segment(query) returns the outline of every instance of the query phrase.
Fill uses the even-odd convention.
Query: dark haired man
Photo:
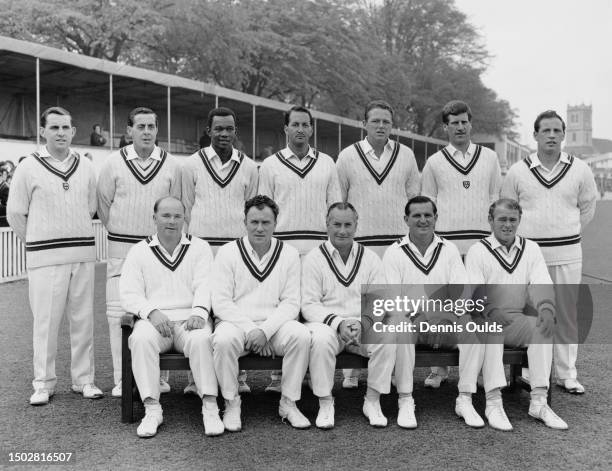
[[[227,431],[241,431],[241,401],[238,388],[238,358],[248,352],[266,356],[283,355],[283,361],[279,415],[296,428],[306,428],[311,425],[294,403],[301,398],[301,385],[308,366],[310,334],[307,328],[297,321],[300,305],[300,266],[299,255],[296,249],[273,237],[278,214],[278,205],[267,196],[259,195],[245,202],[245,223],[247,235],[221,247],[216,255],[212,285],[212,307],[218,320],[213,337],[213,345],[215,368],[221,392],[225,400],[223,422]]]
[[[498,198],[501,182],[501,173],[497,154],[489,148],[471,143],[472,111],[464,101],[454,100],[447,103],[442,110],[442,122],[449,141],[447,146],[429,157],[423,169],[421,184],[421,194],[432,199],[440,209],[436,226],[436,235],[455,242],[463,257],[471,245],[489,234],[489,227],[486,217],[488,206]],[[432,367],[430,375],[425,379],[425,387],[438,388],[448,377],[448,367]]]
[[[24,242],[27,254],[30,305],[33,316],[33,331],[34,393],[29,400],[31,405],[43,405],[48,403],[56,384],[55,365],[59,327],[65,314],[70,324],[72,390],[90,399],[102,397],[103,393],[94,385],[93,315],[94,267],[96,258],[94,234],[91,219],[96,211],[95,176],[91,162],[73,151],[70,146],[76,131],[69,111],[59,107],[52,107],[42,112],[40,134],[45,140],[45,146],[27,158],[16,168],[9,195],[7,210],[8,221],[16,235]]]
[[[155,144],[158,130],[158,121],[156,113],[149,108],[137,107],[130,111],[127,120],[127,132],[133,142],[113,153],[107,158],[100,172],[97,185],[98,203],[98,214],[108,233],[107,285],[106,290],[107,311],[115,387],[111,390],[114,397],[121,397],[121,334],[120,321],[124,311],[121,307],[119,296],[119,279],[125,257],[132,246],[155,232],[155,226],[150,216],[150,209],[155,201],[166,196],[181,197],[181,184],[180,165],[177,159]],[[165,379],[160,379],[162,393],[171,389]]]
[[[580,284],[582,272],[582,260],[581,233],[594,216],[597,192],[593,174],[588,165],[578,158],[561,151],[561,146],[565,136],[565,122],[555,111],[549,110],[539,114],[534,123],[534,138],[537,143],[537,151],[511,167],[502,186],[501,195],[518,201],[524,210],[519,234],[540,244],[552,280],[557,285],[566,285],[557,290],[557,324],[555,332],[554,360],[558,385],[573,394],[584,394],[584,388],[577,380],[576,360],[578,351],[576,302],[577,290],[569,289],[568,285]]]

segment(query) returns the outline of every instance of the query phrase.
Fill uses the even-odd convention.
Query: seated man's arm
[[[188,330],[203,328],[209,320],[211,305],[210,280],[213,266],[213,258],[212,251],[209,245],[205,244],[198,244],[197,263],[194,268],[194,272],[192,284],[193,295],[192,306],[192,314],[185,324],[185,329]]]
[[[324,296],[323,288],[323,275],[316,256],[312,252],[304,258],[302,267],[301,288],[301,313],[305,320],[309,322],[319,322],[327,325],[336,331],[342,320],[342,318],[334,314],[328,307],[324,306],[322,300]]]
[[[231,322],[248,334],[252,330],[258,327],[249,317],[244,314],[242,309],[238,307],[235,301],[236,284],[235,275],[235,270],[231,255],[230,247],[225,246],[220,248],[213,266],[213,273],[211,285],[211,297],[212,307],[215,317],[223,321]]]
[[[300,307],[300,262],[298,253],[294,250],[285,262],[286,266],[286,273],[284,277],[284,284],[279,294],[279,303],[264,322],[259,327],[264,333],[269,341],[272,337],[283,324],[291,320],[297,319]]]

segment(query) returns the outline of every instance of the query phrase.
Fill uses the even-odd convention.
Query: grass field
[[[37,451],[70,451],[75,453],[73,469],[411,469],[571,469],[612,469],[611,431],[612,427],[612,390],[611,359],[612,251],[609,244],[612,231],[612,201],[599,202],[595,220],[588,228],[584,237],[584,281],[590,283],[595,303],[594,321],[588,343],[580,348],[578,367],[580,378],[587,389],[585,396],[571,396],[554,387],[553,408],[570,426],[569,432],[552,431],[527,416],[529,397],[525,392],[504,392],[505,408],[515,430],[506,434],[487,427],[480,430],[469,429],[453,412],[456,393],[456,369],[450,381],[437,391],[426,390],[422,384],[426,371],[415,371],[415,395],[418,429],[411,431],[401,429],[395,424],[397,396],[394,392],[382,399],[383,410],[391,422],[386,429],[370,428],[361,414],[363,380],[358,390],[344,391],[336,381],[336,428],[327,432],[314,428],[297,432],[277,417],[277,395],[263,392],[268,380],[266,373],[249,373],[253,394],[243,396],[243,432],[214,438],[204,437],[199,400],[182,396],[186,372],[171,372],[172,392],[162,397],[165,421],[156,438],[141,440],[135,434],[137,424],[121,424],[120,419],[120,400],[110,397],[112,374],[104,301],[104,265],[97,266],[95,307],[97,384],[108,394],[102,400],[90,401],[70,392],[68,325],[62,327],[57,367],[58,381],[55,395],[48,406],[34,408],[28,404],[32,376],[32,320],[27,301],[27,282],[21,281],[0,285],[0,311],[2,315],[2,385],[0,403],[2,414],[0,468],[7,467],[8,452]],[[304,389],[300,408],[314,422],[318,402],[308,389]],[[474,397],[475,409],[484,414],[484,394],[480,391]]]

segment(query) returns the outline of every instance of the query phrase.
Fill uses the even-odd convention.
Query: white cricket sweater
[[[180,242],[173,254],[169,254],[161,245],[156,234],[133,245],[128,254],[123,265],[120,281],[120,298],[123,309],[144,319],[155,309],[162,311],[171,321],[187,320],[192,315],[199,315],[207,320],[211,308],[210,295],[210,281],[213,258],[211,248],[205,241],[183,234]]]
[[[302,263],[301,298],[301,312],[305,320],[312,322],[320,322],[326,324],[336,331],[343,319],[354,319],[361,320],[361,299],[362,291],[367,292],[370,285],[384,283],[381,260],[376,254],[362,245],[354,242],[346,265],[342,260],[339,253],[329,241],[311,250],[304,259]]]
[[[341,201],[337,172],[334,162],[330,156],[310,148],[308,154],[301,160],[294,155],[290,148],[287,147],[265,159],[260,168],[259,193],[271,197],[279,206],[280,211],[274,236],[295,246],[303,256],[327,238],[325,219],[328,207],[333,203]]]
[[[430,156],[423,169],[421,181],[421,194],[430,198],[437,204],[438,218],[436,225],[436,234],[454,242],[463,255],[474,242],[490,234],[490,227],[488,221],[488,211],[490,204],[498,199],[501,185],[501,173],[497,154],[490,149],[471,143],[468,148],[467,156],[469,160],[465,163],[458,161],[459,151],[450,145]]]
[[[168,196],[181,197],[181,173],[179,160],[156,146],[146,163],[145,170],[140,165],[140,160],[131,144],[108,156],[100,172],[97,189],[98,199],[98,215],[108,231],[108,255],[112,258],[125,258],[132,245],[156,232],[152,217],[154,203],[160,198]]]
[[[530,240],[517,236],[509,251],[496,239],[493,234],[471,246],[465,260],[467,273],[471,284],[476,285],[498,285],[491,288],[491,292],[487,293],[496,306],[514,312],[523,312],[528,299],[537,307],[547,304],[554,309],[554,292],[551,279],[542,252],[536,243]],[[528,285],[539,285],[531,290]]]
[[[535,241],[539,244],[547,264],[556,265],[578,262],[582,260],[581,230],[590,222],[594,215],[597,196],[597,189],[592,172],[586,163],[579,159],[562,152],[558,163],[551,174],[547,173],[535,153],[513,165],[508,172],[502,185],[501,196],[517,200],[521,205],[523,212],[517,234]]]
[[[212,308],[216,318],[233,323],[247,333],[256,328],[261,328],[269,340],[286,321],[297,319],[300,306],[300,266],[299,255],[296,249],[274,238],[269,251],[259,261],[246,236],[221,247],[217,253],[214,266],[212,286]]]
[[[186,216],[189,226],[189,233],[204,239],[215,248],[245,235],[244,216],[244,202],[257,195],[258,181],[258,169],[256,164],[242,152],[234,148],[229,161],[224,166],[212,147],[207,147],[188,157],[183,165],[182,188],[182,196],[186,209]]]
[[[56,164],[45,147],[38,153],[33,153],[17,166],[11,184],[7,206],[7,219],[17,236],[25,243],[27,255],[27,267],[32,268],[44,266],[95,261],[96,257],[92,218],[96,211],[95,176],[91,162],[71,150],[68,159],[61,165]]]
[[[371,158],[370,153],[371,145],[364,139],[342,150],[337,161],[338,174],[343,201],[347,201],[354,205],[359,215],[359,224],[357,241],[367,246],[388,246],[405,233],[405,227],[403,219],[405,205],[409,199],[418,194],[419,188],[419,172],[412,150],[398,142],[388,141],[387,147],[393,149],[389,152],[385,151],[379,160]]]

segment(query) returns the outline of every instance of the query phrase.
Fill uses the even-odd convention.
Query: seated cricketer
[[[311,334],[304,325],[297,321],[300,304],[300,262],[297,250],[272,236],[275,229],[279,210],[277,204],[267,196],[259,195],[245,202],[245,222],[247,235],[221,247],[216,255],[212,285],[212,305],[216,320],[215,331],[212,337],[215,369],[225,404],[223,423],[226,430],[234,432],[241,430],[241,401],[238,388],[239,357],[252,352],[262,356],[283,356],[279,415],[297,429],[310,427],[310,422],[298,409],[295,402],[300,399],[302,382],[308,366]]]
[[[380,258],[372,251],[353,240],[357,229],[358,215],[351,203],[334,203],[328,210],[326,221],[328,240],[318,247],[311,250],[303,260],[301,289],[302,297],[302,314],[312,335],[309,368],[313,392],[319,399],[319,411],[316,420],[316,427],[326,429],[334,427],[334,399],[332,395],[336,357],[343,350],[369,357],[367,389],[363,410],[371,425],[384,426],[388,423],[380,410],[379,397],[381,393],[388,394],[395,361],[396,344],[361,344],[361,292],[373,284],[384,282]]]
[[[516,347],[527,347],[531,393],[529,415],[543,422],[549,427],[556,429],[568,429],[567,424],[553,412],[546,402],[552,363],[553,347],[553,336],[555,321],[554,292],[551,279],[539,246],[535,242],[515,235],[521,219],[522,209],[516,200],[502,198],[491,205],[488,218],[492,231],[492,235],[474,244],[468,251],[466,258],[466,268],[471,282],[475,285],[496,285],[487,290],[487,303],[493,303],[496,308],[486,307],[487,321],[503,325],[501,338],[491,339],[486,343],[483,370],[486,404],[485,414],[491,427],[508,432],[512,428],[503,408],[501,389],[507,384],[502,360],[504,345]],[[537,317],[523,314],[528,302],[537,309]]]
[[[468,279],[459,251],[453,243],[435,235],[435,227],[437,220],[437,209],[435,203],[427,196],[416,196],[409,200],[405,207],[404,220],[408,228],[408,234],[387,249],[383,258],[383,266],[387,284],[398,285],[402,293],[410,293],[417,300],[420,296],[429,299],[427,286],[467,285]],[[475,335],[460,334],[455,337],[459,342],[459,378],[458,387],[459,393],[455,405],[455,413],[464,419],[467,425],[474,427],[484,427],[484,422],[472,405],[472,393],[476,392],[476,384],[478,373],[481,368],[484,349]],[[414,414],[413,385],[413,374],[415,359],[415,344],[420,337],[416,336],[412,340],[398,343],[395,373],[399,402],[398,424],[407,428],[414,428],[418,425]],[[471,319],[469,315],[457,316],[457,312],[447,312],[433,313],[420,312],[410,314],[412,321],[420,327],[421,322],[432,324],[443,322],[464,326]],[[442,316],[435,320],[434,315]]]
[[[164,420],[160,403],[159,354],[173,349],[188,357],[198,394],[202,399],[202,416],[206,435],[218,435],[224,432],[216,401],[218,386],[213,364],[213,357],[210,337],[211,333],[209,276],[213,260],[212,252],[207,242],[183,233],[184,207],[180,200],[173,197],[165,197],[155,202],[153,218],[157,229],[155,234],[131,247],[124,264],[120,280],[120,298],[123,309],[139,317],[129,338],[133,372],[145,409],[145,415],[137,430],[138,437],[153,437]]]

